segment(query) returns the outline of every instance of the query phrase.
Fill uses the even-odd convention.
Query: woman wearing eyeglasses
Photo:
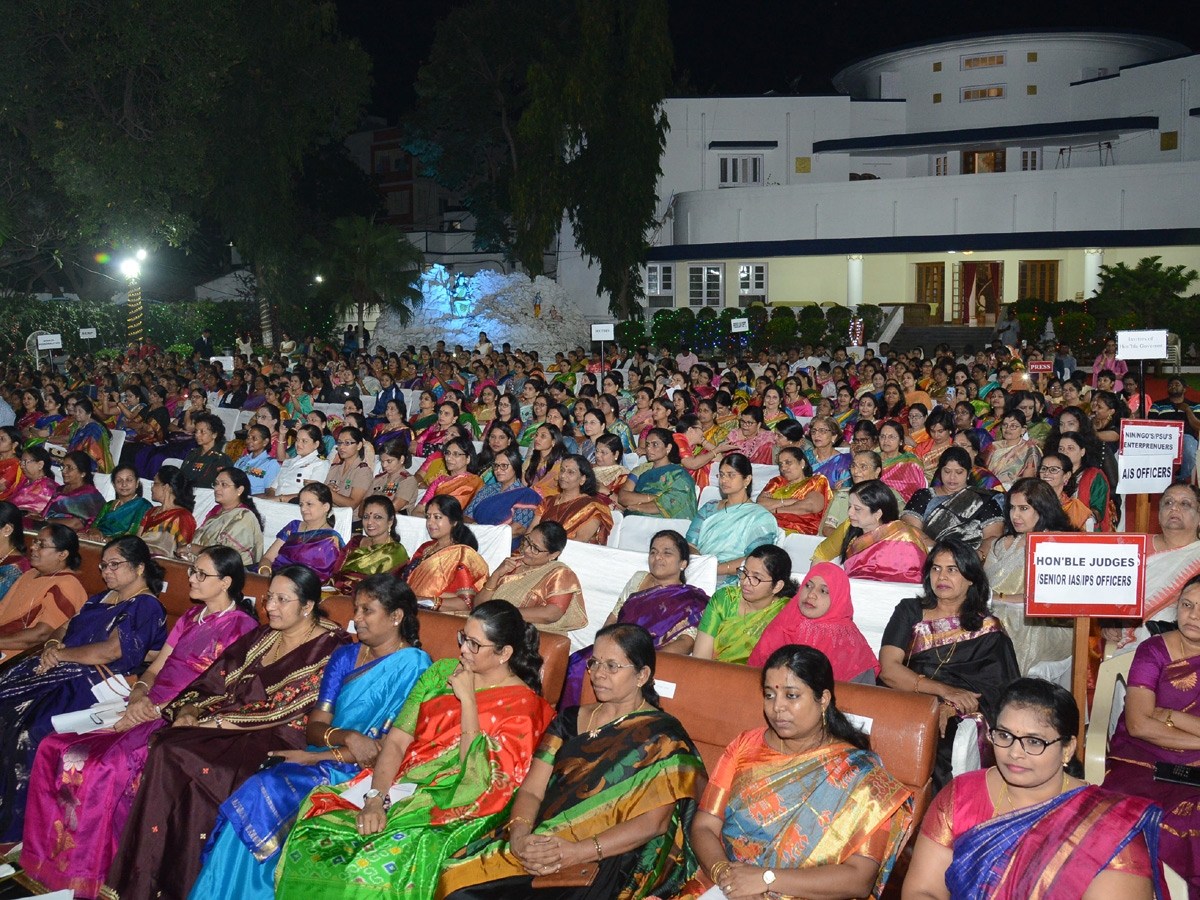
[[[319,606],[321,587],[319,578],[304,566],[289,566],[275,573],[262,603],[269,621],[228,645],[209,667],[161,709],[170,726],[159,729],[148,755],[121,840],[100,896],[107,898],[186,897],[201,867],[200,849],[209,836],[220,804],[253,773],[271,751],[304,748],[307,718],[318,702],[321,676],[334,650],[351,642],[350,636],[322,616]]]
[[[229,645],[258,626],[251,603],[241,596],[246,572],[237,553],[228,547],[212,547],[202,552],[189,571],[190,597],[196,604],[176,621],[156,659],[134,685],[125,712],[112,729],[85,735],[68,734],[50,735],[40,744],[31,773],[22,862],[27,874],[49,892],[73,888],[80,897],[96,897],[104,882],[129,811],[127,800],[145,763],[152,735],[165,725],[159,709],[197,678]],[[55,839],[60,832],[70,840]]]
[[[446,470],[445,474],[438,476],[408,510],[409,515],[424,516],[427,504],[436,496],[453,496],[465,509],[485,484],[479,474],[479,467],[473,443],[465,438],[457,437],[446,442],[441,451]]]
[[[532,522],[538,506],[542,503],[542,497],[537,491],[524,485],[521,480],[523,460],[515,443],[495,453],[490,466],[492,480],[484,485],[474,497],[464,511],[464,520],[469,523],[476,523],[484,525],[510,525],[515,536],[526,533]]]
[[[478,541],[464,522],[461,506],[453,496],[443,495],[431,499],[426,511],[426,529],[430,539],[419,547],[399,574],[412,588],[422,606],[439,610],[444,602],[454,599],[463,602],[470,608],[488,575],[488,565],[478,553]]]
[[[554,714],[540,694],[539,632],[509,603],[493,600],[474,609],[459,633],[459,658],[436,661],[418,681],[394,721],[373,766],[346,784],[317,788],[304,802],[279,860],[276,895],[279,900],[397,896],[431,898],[445,859],[498,823],[515,790],[527,774],[543,732]],[[404,784],[416,785],[410,794],[399,787]]]
[[[1157,829],[1163,812],[1149,801],[1126,796],[1086,783],[1070,774],[1078,736],[1079,711],[1069,691],[1041,679],[1025,678],[1012,683],[999,698],[995,726],[989,733],[997,765],[958,776],[937,795],[923,819],[901,895],[904,900],[949,900],[953,898],[1053,898],[1057,900],[1096,900],[1109,897],[1147,900],[1158,895]]]
[[[356,519],[360,505],[370,489],[373,479],[372,467],[365,461],[363,433],[357,428],[348,426],[342,428],[337,437],[337,458],[330,466],[325,478],[325,484],[330,488],[333,504],[338,507],[349,507]]]
[[[1022,411],[1015,408],[1003,414],[998,428],[1000,437],[982,451],[982,459],[987,468],[994,472],[1006,491],[1017,479],[1036,476],[1042,454],[1036,442],[1024,437],[1027,419]]]
[[[712,596],[701,619],[692,655],[697,658],[745,664],[766,628],[800,588],[792,579],[791,559],[786,552],[772,544],[758,547],[748,554],[736,572],[737,583],[720,587]]]
[[[535,528],[542,522],[556,522],[565,529],[568,539],[605,546],[613,525],[612,514],[608,502],[598,494],[595,474],[590,464],[580,455],[570,455],[561,460],[558,480],[559,492],[541,501],[536,510],[529,529]]]
[[[29,565],[15,579],[0,603],[0,661],[43,645],[53,632],[65,625],[87,599],[86,591],[75,572],[80,563],[78,536],[65,525],[52,524],[42,527],[30,543],[28,553]],[[22,535],[20,515],[15,517],[15,535]]]
[[[525,619],[543,631],[562,634],[584,627],[588,621],[579,580],[573,571],[559,559],[567,541],[567,533],[560,523],[548,521],[536,526],[520,539],[519,553],[504,561],[488,578],[474,600],[476,606],[493,599],[506,600],[518,608]],[[442,603],[442,611],[462,611],[468,609],[465,603],[452,599]]]
[[[653,683],[655,656],[653,638],[638,625],[608,625],[598,633],[587,671],[597,702],[564,709],[549,727],[506,821],[473,842],[447,863],[438,884],[438,894],[452,900],[505,900],[510,897],[551,898],[673,895],[690,873],[676,850],[687,842],[683,824],[695,809],[705,777],[697,750],[678,721],[660,709]],[[598,867],[594,882],[575,893],[568,887],[541,889],[536,878],[564,874],[585,863]]]
[[[247,567],[253,566],[261,557],[263,544],[262,519],[251,496],[251,488],[248,476],[239,469],[230,466],[220,470],[213,483],[213,493],[216,504],[196,531],[191,544],[178,553],[183,557],[194,556],[210,545],[228,546],[238,551]]]
[[[0,767],[0,833],[5,841],[20,841],[31,765],[38,743],[54,730],[52,716],[89,708],[97,701],[91,689],[111,674],[122,675],[140,668],[147,652],[160,649],[166,636],[166,613],[157,599],[163,583],[163,572],[139,537],[125,537],[109,543],[101,554],[100,570],[107,589],[89,598],[67,623],[53,630],[40,653],[15,662],[0,675],[0,744],[4,766]]]

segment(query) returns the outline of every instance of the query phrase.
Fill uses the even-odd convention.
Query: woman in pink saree
[[[848,576],[868,580],[920,584],[927,553],[925,543],[916,529],[899,518],[899,510],[893,490],[878,479],[858,483],[850,489],[848,518],[812,553],[815,562],[840,562]]]
[[[227,646],[258,625],[241,594],[246,573],[239,554],[230,548],[216,545],[203,551],[192,566],[190,578],[192,600],[200,601],[175,623],[159,656],[134,687],[126,712],[113,728],[82,735],[72,733],[51,735],[41,742],[32,768],[21,859],[26,875],[50,891],[73,889],[78,897],[97,897],[116,852],[154,733],[166,723],[157,712],[211,665]]]

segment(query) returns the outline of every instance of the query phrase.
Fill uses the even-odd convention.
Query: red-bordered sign
[[[1051,374],[1053,371],[1053,360],[1039,360],[1037,361],[1030,361],[1027,365],[1027,372],[1030,374]]]
[[[1175,457],[1174,461],[1177,466],[1182,462],[1182,438],[1184,431],[1184,422],[1156,419],[1126,419],[1121,421],[1119,453],[1135,455],[1171,452],[1173,446]],[[1162,441],[1153,440],[1146,442],[1146,446],[1126,445],[1126,428],[1136,431],[1146,430],[1159,432],[1162,436]]]
[[[1144,534],[1029,534],[1027,542],[1026,587],[1026,614],[1032,616],[1092,616],[1122,618],[1143,618],[1146,564],[1149,536]]]

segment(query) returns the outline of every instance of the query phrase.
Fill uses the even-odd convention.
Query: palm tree
[[[362,216],[339,218],[333,224],[332,232],[319,257],[317,292],[336,303],[339,318],[354,312],[357,318],[357,332],[361,348],[365,314],[368,308],[393,310],[405,326],[411,319],[412,309],[422,301],[419,282],[424,255],[398,230]]]

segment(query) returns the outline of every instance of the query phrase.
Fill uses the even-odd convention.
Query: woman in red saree
[[[1145,799],[1127,797],[1083,782],[1064,771],[1075,752],[1080,715],[1070,692],[1045,680],[1024,678],[1013,682],[1000,698],[995,727],[989,732],[998,765],[959,776],[939,793],[924,817],[903,889],[903,900],[947,900],[967,897],[982,900],[1081,900],[1116,896],[1126,900],[1147,900],[1158,895],[1157,839],[1161,810]]]
[[[528,773],[535,750],[554,712],[540,695],[538,634],[510,603],[494,600],[475,609],[459,633],[460,658],[436,661],[420,679],[397,716],[373,767],[344,785],[317,788],[305,802],[281,855],[275,896],[281,900],[319,900],[325,898],[388,897],[418,900],[430,899],[446,858],[499,822],[516,789]],[[415,786],[415,790],[398,791],[400,784]]]
[[[786,447],[779,452],[778,461],[779,475],[769,480],[755,501],[774,515],[780,527],[788,534],[815,535],[833,494],[828,481],[824,476],[813,476],[811,466],[800,447]]]
[[[463,521],[463,511],[457,500],[450,496],[438,496],[431,501],[427,509],[426,529],[431,539],[419,547],[399,574],[413,590],[421,606],[438,609],[447,598],[457,598],[470,607],[488,575],[488,566],[478,552],[477,539]]]
[[[530,531],[544,521],[558,523],[566,530],[568,538],[585,543],[605,545],[614,523],[609,503],[598,494],[595,476],[590,464],[581,455],[570,455],[561,461],[559,473],[559,492],[539,503],[530,527]]]
[[[20,455],[23,442],[19,430],[14,426],[6,426],[0,429],[0,500],[8,500],[23,478]]]

